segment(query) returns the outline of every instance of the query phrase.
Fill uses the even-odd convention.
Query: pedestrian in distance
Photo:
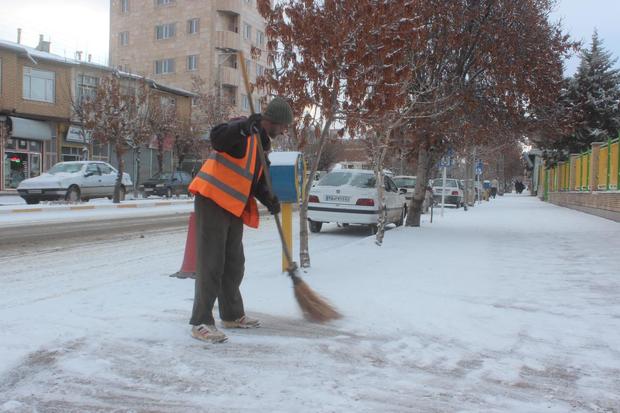
[[[493,179],[491,182],[491,190],[490,194],[493,199],[497,198],[496,197],[499,184],[497,179]]]
[[[192,337],[209,342],[224,342],[228,337],[216,327],[212,311],[217,297],[220,317],[223,328],[255,328],[260,326],[259,320],[249,317],[245,314],[242,296],[239,288],[244,275],[244,254],[242,240],[244,224],[254,228],[258,228],[259,218],[256,198],[274,215],[280,212],[280,201],[269,191],[263,171],[269,165],[261,165],[259,150],[270,151],[271,140],[284,132],[293,119],[292,109],[284,99],[276,97],[268,105],[263,113],[237,119],[215,126],[210,133],[211,144],[214,151],[205,162],[188,188],[195,196],[196,238],[197,258],[194,305],[190,321]]]

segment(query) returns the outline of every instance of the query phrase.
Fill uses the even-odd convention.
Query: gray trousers
[[[224,321],[233,321],[245,315],[242,297],[239,288],[244,275],[244,264],[245,260],[242,243],[243,229],[242,219],[235,216],[219,206],[212,200],[197,194],[195,198],[196,240],[196,252],[197,258],[194,305],[190,325],[208,324],[213,325],[214,321],[212,312],[216,298],[218,299],[220,319]]]

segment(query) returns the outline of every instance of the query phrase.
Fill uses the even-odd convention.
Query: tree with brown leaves
[[[177,113],[176,101],[172,98],[160,95],[154,95],[150,102],[148,114],[148,121],[149,127],[152,133],[154,143],[157,156],[158,173],[161,174],[163,171],[163,164],[165,151],[168,145],[172,143],[174,133],[178,126],[179,120]]]
[[[115,184],[113,199],[113,203],[119,203],[124,194],[121,190],[121,184],[124,168],[123,157],[127,149],[127,143],[134,134],[134,119],[136,99],[133,93],[122,93],[121,80],[116,75],[102,78],[96,90],[96,94],[93,100],[85,102],[84,107],[86,120],[85,125],[91,132],[92,137],[95,141],[112,145],[118,162],[117,166],[118,172]]]
[[[552,25],[547,18],[553,4],[551,0],[513,0],[509,1],[483,0],[473,2],[462,0],[452,1],[428,0],[416,11],[424,21],[423,29],[427,34],[418,38],[424,43],[412,43],[407,55],[414,68],[409,86],[412,91],[425,90],[416,104],[410,125],[412,138],[418,149],[418,183],[406,225],[419,226],[421,206],[424,195],[423,188],[431,168],[448,147],[458,150],[474,142],[481,143],[502,131],[498,126],[509,128],[520,124],[534,108],[548,106],[557,99],[562,79],[562,58],[573,46],[557,25]],[[472,134],[464,133],[469,124],[486,133]],[[513,139],[516,134],[507,134],[505,139]]]
[[[347,100],[349,86],[346,81],[352,66],[350,55],[354,55],[363,31],[372,29],[360,23],[360,13],[354,13],[357,2],[351,1],[328,1],[322,2],[286,0],[278,3],[272,8],[270,0],[258,0],[258,10],[267,21],[266,33],[269,39],[268,46],[274,68],[266,71],[266,75],[258,81],[259,87],[265,87],[273,93],[288,98],[299,121],[299,129],[311,127],[317,131],[318,142],[317,151],[310,168],[310,177],[316,173],[323,149],[333,123],[343,119],[343,102]],[[310,265],[308,242],[307,211],[309,193],[312,183],[311,178],[305,185],[300,213],[300,265],[305,268]],[[308,113],[308,109],[317,115],[314,117]]]

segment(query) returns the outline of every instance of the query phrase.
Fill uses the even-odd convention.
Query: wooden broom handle
[[[278,214],[273,214],[276,224],[284,253],[288,263],[288,269],[289,273],[295,270],[297,266],[292,259],[291,253],[285,241],[284,235],[280,219]],[[255,113],[251,92],[251,89],[245,62],[243,51],[238,51],[242,73],[245,87],[249,102],[251,114]],[[259,148],[258,152],[261,164],[264,166],[263,170],[268,190],[272,198],[274,197],[274,193],[272,183],[263,148],[261,139],[259,137]]]

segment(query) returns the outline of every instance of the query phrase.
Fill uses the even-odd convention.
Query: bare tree
[[[157,102],[158,95],[152,99],[148,118],[149,126],[153,134],[157,156],[158,173],[162,173],[165,150],[168,144],[171,143],[172,137],[178,123],[176,104],[163,97],[159,97],[159,102]]]
[[[201,149],[201,138],[202,134],[200,130],[193,125],[191,121],[187,120],[178,123],[177,127],[174,133],[174,151],[176,158],[176,169],[180,168],[185,158],[189,155],[199,153]]]
[[[131,108],[135,105],[135,96],[131,94],[122,94],[121,82],[118,76],[110,76],[102,79],[96,90],[96,94],[93,100],[84,103],[85,119],[85,127],[91,131],[93,139],[98,142],[111,144],[116,155],[118,172],[115,184],[113,199],[113,203],[119,203],[124,196],[121,185],[124,168],[123,157],[127,149],[127,143],[133,135],[134,129],[134,121]]]
[[[130,138],[127,143],[132,149],[134,161],[136,165],[136,175],[134,181],[134,197],[138,196],[138,190],[141,180],[141,157],[142,151],[149,143],[153,134],[152,126],[150,120],[150,113],[152,102],[152,90],[145,79],[140,79],[138,88],[136,92],[135,98],[131,103],[130,112],[129,116],[134,119],[134,127]]]
[[[231,102],[221,99],[219,95],[212,89],[207,87],[206,83],[200,76],[192,76],[192,92],[195,93],[194,102],[192,113],[192,124],[197,133],[206,134],[216,125],[227,121],[232,115],[233,106]]]

